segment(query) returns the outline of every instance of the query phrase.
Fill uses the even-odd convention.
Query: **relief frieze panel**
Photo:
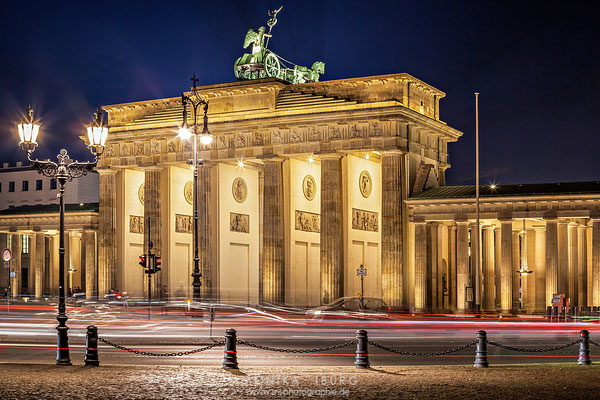
[[[175,232],[180,233],[192,233],[193,231],[193,220],[192,216],[179,214],[175,214]]]
[[[306,232],[320,233],[320,215],[315,213],[308,212],[297,210],[295,210],[295,229]]]
[[[126,157],[131,156],[132,152],[132,143],[121,143],[120,148],[120,155]]]
[[[143,156],[144,154],[144,143],[142,142],[135,142],[134,145],[134,152],[135,156]]]
[[[234,213],[230,213],[230,231],[232,232],[245,233],[249,233],[249,215],[243,214]]]
[[[359,209],[353,208],[352,211],[352,229],[373,232],[378,232],[378,213]]]
[[[143,234],[144,232],[144,217],[142,216],[136,216],[130,215],[129,222],[129,231],[130,233],[134,233]]]

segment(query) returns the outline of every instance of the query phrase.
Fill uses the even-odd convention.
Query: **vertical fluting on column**
[[[600,306],[600,219],[593,219],[592,222],[592,268],[592,306]]]
[[[11,233],[11,250],[12,256],[10,262],[10,271],[15,273],[15,276],[11,280],[11,292],[12,296],[15,296],[21,294],[21,255],[22,249],[21,234],[17,233]]]
[[[264,171],[259,171],[258,175],[259,199],[259,303],[263,303],[264,299],[264,287],[263,283],[264,269],[264,228],[263,224],[264,216]]]
[[[483,231],[483,244],[482,248],[483,264],[483,287],[482,306],[484,311],[491,312],[495,310],[495,262],[494,239],[494,226],[486,226]]]
[[[466,312],[468,308],[468,305],[466,301],[466,287],[468,286],[469,274],[469,233],[468,222],[457,222],[457,244],[456,257],[457,261],[456,266],[457,270],[456,277],[456,296],[457,312]]]
[[[198,196],[198,241],[200,272],[202,275],[201,280],[202,286],[200,287],[201,299],[206,300],[213,299],[215,292],[214,284],[215,280],[215,274],[212,262],[211,234],[213,225],[212,212],[213,208],[211,202],[211,167],[205,162],[198,170],[198,181],[199,179],[197,198]]]
[[[42,297],[43,293],[43,278],[45,255],[45,240],[44,233],[35,232],[34,236],[35,244],[35,259],[30,261],[33,261],[34,279],[34,293],[36,298]]]
[[[473,301],[471,305],[473,311],[479,311],[481,306],[481,270],[478,270],[478,265],[482,265],[476,261],[482,257],[478,254],[477,243],[477,236],[479,232],[477,228],[477,224],[470,224],[470,247],[471,245],[470,270],[470,285],[473,289]],[[481,247],[481,237],[479,241]]]
[[[579,291],[578,282],[579,277],[578,274],[578,257],[579,259],[578,250],[578,226],[574,223],[568,224],[568,283],[570,302],[571,306],[580,306],[578,296]]]
[[[557,220],[546,220],[546,304],[547,306],[551,305],[553,295],[557,293],[558,285],[558,245]]]
[[[426,229],[427,233],[426,243],[427,261],[426,275],[427,289],[426,306],[427,310],[432,311],[437,310],[438,290],[437,280],[438,272],[438,222],[429,222]]]
[[[336,154],[321,155],[321,224],[320,241],[321,263],[321,304],[327,304],[343,295],[343,278],[342,238],[343,234],[342,219],[342,205],[341,196],[342,192],[341,177],[341,165],[340,156]]]
[[[415,308],[417,312],[421,312],[425,311],[427,307],[428,290],[428,276],[427,272],[428,266],[428,247],[427,243],[428,239],[427,230],[427,225],[423,222],[415,222],[415,286],[414,290],[415,296]]]
[[[587,238],[586,234],[587,230],[587,225],[578,225],[577,229],[578,259],[577,277],[578,283],[578,305],[584,307],[588,306],[587,291],[588,284],[587,279]]]
[[[283,160],[278,158],[264,159],[263,236],[263,253],[264,257],[263,274],[263,301],[270,303],[284,303],[284,254],[283,221]]]
[[[535,288],[535,312],[546,312],[546,234],[545,227],[534,227],[535,237],[535,259],[533,267],[534,278],[536,283]]]
[[[501,310],[502,287],[501,286],[501,267],[502,263],[501,256],[501,228],[498,226],[494,226],[494,245],[495,249],[494,254],[494,274],[495,296],[494,309],[498,311]]]
[[[97,295],[97,285],[96,240],[96,233],[92,231],[87,231],[83,233],[83,244],[85,255],[85,288],[86,298],[90,299]]]
[[[162,244],[161,230],[162,232],[161,200],[160,187],[162,167],[156,166],[144,168],[145,175],[144,184],[144,252],[147,252],[148,242],[150,239],[153,244],[152,253],[158,256],[161,256]],[[164,272],[160,271],[152,276],[152,298],[158,298],[159,290],[161,286],[161,277]],[[144,285],[146,291],[148,286],[147,281]],[[144,279],[148,279],[148,274],[144,274],[146,275]],[[163,271],[165,270],[163,265]]]
[[[521,274],[517,271],[521,269],[521,254],[520,239],[521,235],[519,230],[512,230],[512,265],[511,269],[512,285],[512,302],[511,313],[518,313],[521,308],[520,299],[521,279]]]
[[[557,293],[563,293],[566,297],[570,297],[569,288],[569,270],[568,237],[568,222],[563,220],[559,220],[557,227],[558,257],[557,276],[558,276],[557,289]]]
[[[457,305],[456,301],[457,281],[456,247],[457,245],[456,239],[457,233],[457,229],[456,224],[453,224],[448,227],[448,264],[449,275],[447,279],[448,295],[449,305],[449,309],[452,311],[456,310]]]
[[[115,288],[116,284],[116,178],[116,171],[108,169],[98,169],[99,175],[99,216],[98,239],[98,296],[102,298],[111,289]]]
[[[512,308],[513,290],[512,272],[513,270],[513,259],[512,220],[501,220],[501,262],[500,271],[501,275],[500,279],[501,289],[501,310],[504,314],[510,312]]]
[[[381,159],[382,177],[382,203],[381,234],[381,280],[383,300],[391,307],[398,308],[402,306],[403,290],[402,278],[404,271],[402,249],[403,238],[402,225],[402,155],[400,151],[387,151],[382,153]]]

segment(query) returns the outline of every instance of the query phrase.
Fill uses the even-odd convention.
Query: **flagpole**
[[[481,235],[480,218],[480,195],[479,190],[480,186],[479,179],[479,129],[478,106],[478,99],[479,93],[475,91],[475,105],[476,119],[475,123],[476,127],[476,224],[477,228],[476,241],[476,257],[475,290],[476,310],[480,311],[481,297],[481,252],[480,239]]]

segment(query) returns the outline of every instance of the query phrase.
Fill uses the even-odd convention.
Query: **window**
[[[56,179],[51,179],[50,182],[50,188],[51,190],[55,190],[57,187],[57,183]]]
[[[28,191],[28,181],[22,181],[22,191]]]
[[[43,186],[43,181],[41,179],[37,179],[39,180],[36,180],[36,190],[42,190]]]
[[[29,235],[22,235],[21,240],[22,238],[22,253],[24,254],[28,254],[29,252]]]
[[[13,181],[11,182],[9,182],[9,192],[14,192],[15,190],[15,182]]]

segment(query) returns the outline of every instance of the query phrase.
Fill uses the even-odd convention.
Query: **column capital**
[[[284,159],[286,158],[281,157],[278,155],[269,155],[267,156],[263,156],[259,158],[263,163],[272,162],[277,163],[281,163],[286,160]]]
[[[406,151],[404,151],[400,149],[388,149],[386,150],[381,150],[379,151],[382,157],[387,156],[397,155],[401,155],[406,154]]]
[[[98,173],[101,175],[115,175],[118,171],[115,169],[108,167],[100,167],[102,168],[97,168],[95,169],[97,173]]]
[[[343,156],[342,154],[336,153],[318,153],[316,154],[315,154],[319,159],[324,160],[338,160],[342,158]]]
[[[165,166],[164,165],[156,164],[150,164],[148,165],[141,165],[140,167],[145,171],[161,171],[163,170]]]

